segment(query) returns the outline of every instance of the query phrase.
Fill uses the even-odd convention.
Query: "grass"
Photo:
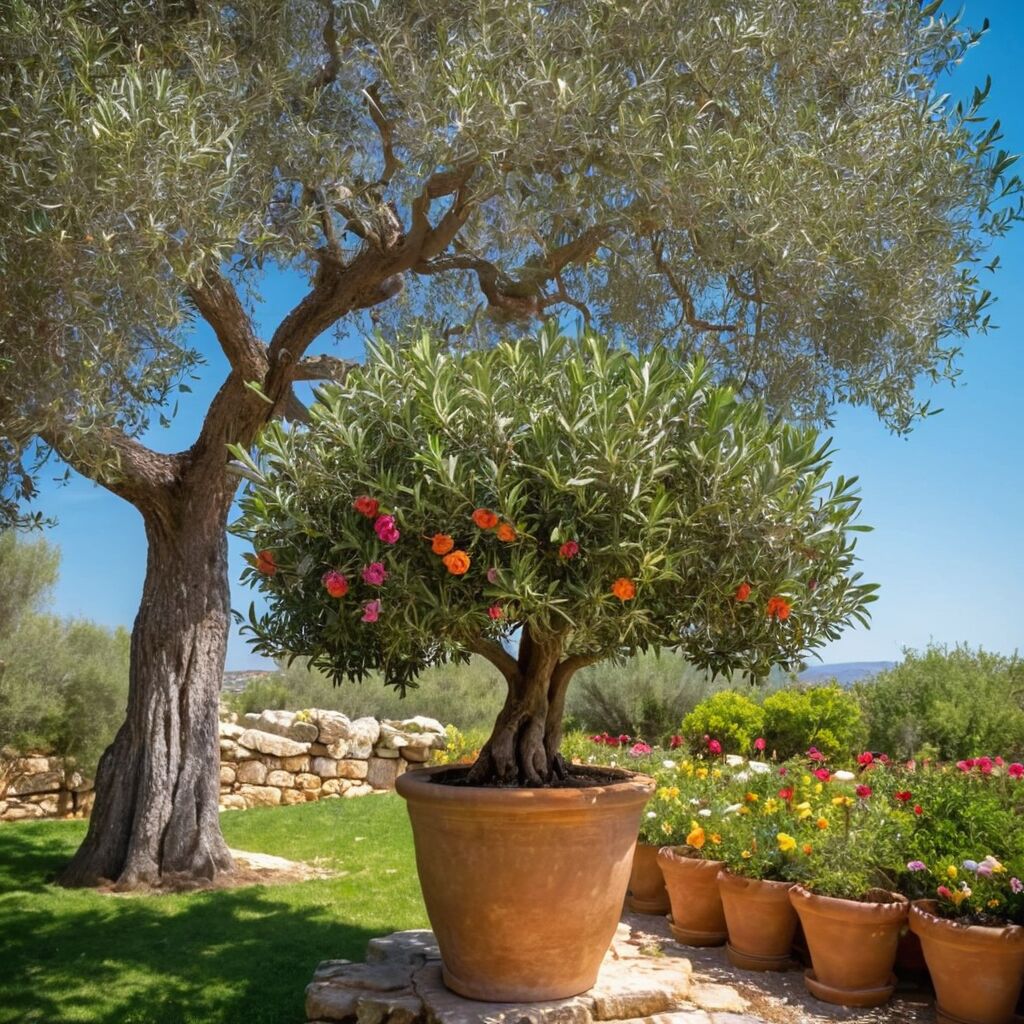
[[[181,895],[121,897],[55,887],[50,882],[85,834],[83,822],[27,822],[0,826],[0,1024],[299,1024],[304,1021],[303,992],[318,961],[331,958],[362,959],[368,939],[397,930],[428,926],[416,877],[411,834],[403,801],[393,795],[223,814],[224,834],[232,847],[321,863],[344,874],[325,880]]]

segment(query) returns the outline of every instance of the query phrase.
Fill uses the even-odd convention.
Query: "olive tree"
[[[357,330],[411,316],[443,325],[449,340],[472,344],[545,315],[579,315],[610,335],[704,357],[716,379],[763,398],[775,412],[824,420],[836,400],[870,404],[888,425],[904,430],[922,410],[913,393],[920,377],[953,375],[959,339],[986,324],[989,295],[978,279],[985,244],[1018,217],[1019,184],[980,111],[985,89],[961,107],[939,97],[939,79],[980,35],[912,0],[749,0],[724,6],[714,0],[571,0],[549,5],[526,0],[232,0],[17,0],[0,6],[0,490],[7,520],[30,518],[37,470],[51,457],[98,482],[140,510],[150,547],[142,604],[134,628],[129,716],[98,770],[96,806],[84,844],[63,877],[70,884],[110,878],[122,886],[212,877],[232,865],[217,822],[216,704],[230,616],[225,529],[237,482],[228,469],[227,444],[248,445],[272,417],[302,418],[295,383],[344,375],[346,364],[310,347],[327,330]],[[139,440],[153,418],[172,416],[175,396],[199,362],[189,328],[200,317],[211,329],[230,367],[189,448],[165,454]],[[258,328],[253,309],[261,282],[283,268],[306,281],[281,322]]]
[[[250,478],[236,530],[254,544],[253,566],[244,571],[268,599],[265,614],[249,613],[256,651],[273,656],[303,656],[335,677],[358,679],[379,668],[389,684],[405,689],[427,665],[477,654],[494,663],[509,687],[503,710],[469,777],[472,782],[539,785],[565,773],[559,755],[567,686],[581,666],[646,649],[679,649],[699,668],[765,676],[774,664],[791,665],[863,613],[875,590],[853,571],[853,523],[859,504],[850,478],[827,482],[828,448],[812,429],[786,426],[714,382],[704,363],[679,366],[663,348],[641,357],[592,335],[571,342],[549,325],[538,338],[460,355],[443,355],[427,336],[410,346],[377,347],[363,369],[351,372],[345,385],[322,389],[307,430],[269,426],[257,444],[257,462],[238,449]],[[517,657],[502,644],[514,632],[520,636]]]

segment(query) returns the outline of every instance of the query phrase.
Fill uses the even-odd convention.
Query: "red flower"
[[[558,552],[560,558],[567,560],[576,556],[581,548],[576,540],[570,540],[563,543],[560,547]]]
[[[1014,763],[1010,764],[1007,770],[1008,775],[1013,778],[1019,778],[1024,777],[1024,764],[1015,761]]]
[[[366,495],[355,498],[352,504],[355,510],[367,518],[375,518],[378,514],[380,507],[380,502]]]
[[[626,746],[630,743],[631,737],[626,734],[621,734],[618,738],[618,744],[622,746]]]
[[[894,793],[894,798],[901,803],[907,803],[912,799],[912,795],[911,791],[898,791]]]
[[[754,742],[754,747],[757,751],[762,752],[766,749],[766,740],[762,737],[758,737]]]
[[[866,751],[858,755],[857,759],[858,765],[865,766],[872,764],[874,759],[873,755],[870,751]]]
[[[872,790],[870,786],[864,784],[860,784],[855,788],[856,795],[860,798],[865,799],[871,796]]]
[[[919,804],[915,804],[913,809],[913,813],[917,816],[921,816],[923,813],[923,807]]]
[[[831,776],[830,772],[824,768],[819,768],[812,773],[822,782],[827,782],[830,780]]]
[[[349,585],[346,577],[339,570],[327,570],[322,577],[322,583],[330,596],[334,598],[340,598],[346,595],[349,589]]]
[[[787,801],[791,800],[794,794],[794,791],[792,787],[784,787],[777,792],[780,799]]]
[[[679,735],[674,735],[670,737],[669,745],[670,749],[676,749],[683,745],[683,737]]]
[[[745,602],[749,597],[752,591],[751,585],[744,581],[737,589],[735,593],[735,600],[739,602]]]
[[[271,576],[275,575],[277,571],[277,567],[273,551],[265,549],[258,552],[256,558],[256,568],[260,573]]]
[[[718,755],[722,753],[722,747],[720,742],[716,739],[710,739],[708,742],[708,749],[711,754]]]
[[[500,620],[503,616],[503,611],[500,604],[494,604],[488,608],[488,615],[493,620]]]
[[[768,601],[766,607],[766,613],[769,618],[778,621],[785,621],[789,617],[792,606],[786,599],[778,595],[774,595]]]

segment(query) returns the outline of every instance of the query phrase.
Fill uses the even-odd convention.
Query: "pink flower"
[[[815,770],[813,774],[822,782],[827,782],[830,780],[831,776],[830,772],[824,768],[820,768]]]
[[[497,583],[498,577],[498,570],[494,567],[489,567],[486,573],[486,580],[492,585]]]
[[[960,760],[956,762],[957,767],[963,772],[969,772],[974,766],[974,759],[967,759],[965,760]]]
[[[762,737],[758,737],[754,742],[754,747],[757,751],[762,752],[766,749],[766,740]]]
[[[825,755],[820,752],[816,747],[813,746],[806,752],[809,759],[816,762],[820,762],[826,760]]]
[[[365,583],[374,586],[379,586],[383,584],[389,575],[382,562],[374,562],[366,566],[362,571],[362,578]]]
[[[713,755],[719,755],[722,751],[721,743],[716,739],[710,739],[708,742],[708,750]]]
[[[374,623],[378,621],[381,605],[380,600],[373,600],[368,602],[364,606],[364,613],[360,621],[368,623]]]
[[[991,774],[993,766],[992,760],[988,756],[982,757],[976,760],[975,765],[983,774],[987,775]]]
[[[872,790],[870,786],[862,784],[856,787],[855,792],[859,798],[865,799],[871,796]]]
[[[321,580],[323,585],[331,597],[338,598],[343,597],[348,592],[349,586],[348,582],[345,576],[337,570],[328,570],[322,575]]]
[[[946,899],[952,899],[952,893],[950,889],[944,885],[940,885],[937,889],[937,894],[942,897]]]
[[[679,735],[672,735],[669,742],[669,747],[673,750],[678,748],[683,745],[683,737]]]
[[[1024,891],[1024,884],[1017,877],[1011,877],[1010,882],[1010,886],[1011,890],[1014,894],[1018,894]]]
[[[858,755],[857,759],[858,765],[865,766],[872,764],[874,759],[873,755],[870,751],[866,751]]]
[[[1008,775],[1013,778],[1019,778],[1024,777],[1024,764],[1017,762],[1015,762],[1010,764],[1007,770]]]
[[[391,515],[381,515],[374,521],[374,529],[381,541],[387,544],[395,544],[400,537],[400,533],[396,525],[395,518]]]
[[[994,759],[994,765],[1001,767],[1005,764],[1004,759],[1000,756],[996,756]]]
[[[778,776],[784,776],[788,774],[788,768],[783,764],[778,770]]]
[[[907,863],[907,869],[914,872],[927,870],[926,864],[919,860],[912,860]]]
[[[652,748],[646,743],[641,741],[634,744],[629,751],[630,756],[638,757],[652,753]]]
[[[494,604],[488,608],[488,614],[491,620],[500,620],[503,616],[503,610],[500,604]]]

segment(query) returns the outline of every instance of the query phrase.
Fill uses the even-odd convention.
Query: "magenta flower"
[[[720,755],[722,752],[722,747],[720,742],[716,739],[709,739],[708,744],[708,750],[713,755]]]
[[[820,768],[815,770],[813,774],[822,782],[829,782],[831,777],[829,770],[824,768]]]
[[[1015,894],[1020,894],[1024,889],[1024,884],[1016,877],[1011,877],[1010,884],[1011,891]]]
[[[970,771],[974,766],[974,759],[968,759],[966,760],[960,760],[956,762],[958,769],[965,773]]]
[[[989,757],[985,756],[980,758],[975,761],[975,767],[984,774],[987,775],[991,774],[993,767],[993,762]]]
[[[761,752],[765,751],[766,747],[766,740],[762,737],[758,737],[754,742],[754,747],[757,751]]]
[[[389,575],[382,562],[374,562],[366,566],[362,571],[362,578],[365,583],[374,586],[380,586],[385,582]]]
[[[396,525],[395,518],[391,515],[381,515],[374,521],[374,529],[381,541],[387,544],[395,544],[401,535]]]
[[[360,621],[368,623],[374,623],[378,621],[381,605],[380,600],[373,600],[368,602],[364,606],[364,613]]]
[[[620,746],[624,746],[628,745],[631,739],[629,735],[625,734],[621,734],[618,738],[618,743]]]
[[[629,751],[630,756],[638,757],[652,753],[652,748],[646,743],[641,741],[634,744]]]
[[[1015,762],[1010,764],[1007,770],[1008,775],[1013,778],[1019,778],[1024,777],[1024,764],[1017,762]]]
[[[927,870],[925,863],[919,860],[912,860],[907,863],[907,869],[914,872]]]
[[[826,760],[825,755],[814,746],[811,746],[807,752],[807,755],[809,759],[816,762],[820,762]]]

